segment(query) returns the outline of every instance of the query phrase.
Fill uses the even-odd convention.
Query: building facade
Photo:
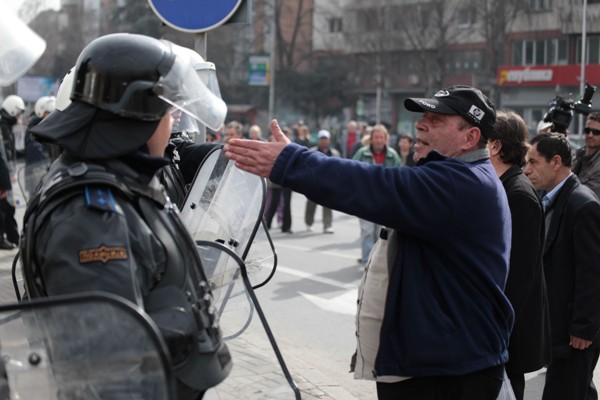
[[[375,0],[368,2],[353,0],[315,0],[315,13],[312,46],[326,58],[329,51],[337,59],[343,58],[352,66],[349,78],[356,96],[353,112],[355,118],[388,123],[397,132],[413,132],[416,116],[403,110],[404,97],[430,95],[439,88],[459,83],[477,86],[486,92],[500,108],[511,108],[525,117],[532,134],[548,109],[549,102],[557,96],[578,100],[581,92],[581,78],[593,85],[600,85],[600,0],[587,0],[586,15],[586,66],[581,70],[582,33],[584,8],[582,0],[509,0],[501,2],[489,0]],[[569,130],[577,132],[577,117]]]

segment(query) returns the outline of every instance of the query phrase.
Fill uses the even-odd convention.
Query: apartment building
[[[352,65],[350,78],[357,100],[353,111],[357,118],[387,122],[393,130],[410,132],[414,130],[415,115],[403,110],[404,97],[430,95],[441,87],[462,83],[476,86],[488,93],[499,107],[511,108],[523,115],[532,131],[547,110],[549,102],[557,96],[579,98],[580,91],[583,14],[583,0],[509,0],[501,2],[484,0],[376,0],[365,2],[354,0],[315,0],[315,14],[313,32],[313,49],[323,57],[331,56]],[[586,64],[583,70],[584,80],[594,85],[600,85],[600,0],[587,0],[586,15]],[[571,131],[577,132],[577,125],[572,125]],[[600,95],[594,104],[600,104]]]

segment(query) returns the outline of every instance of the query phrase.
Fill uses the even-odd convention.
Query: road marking
[[[301,292],[299,292],[302,296],[320,308],[326,311],[352,316],[356,315],[357,305],[356,306],[357,298],[357,288],[354,288],[338,296],[329,299]]]
[[[310,274],[305,272],[290,268],[278,265],[276,269],[277,272],[282,272],[291,275],[299,277],[304,279],[308,279],[316,282],[332,286],[337,288],[346,290],[351,289],[356,289],[358,284],[347,284],[331,279],[327,278],[317,275]]]

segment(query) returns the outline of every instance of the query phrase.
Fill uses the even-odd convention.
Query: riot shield
[[[0,306],[0,400],[39,399],[50,400],[111,399],[115,400],[126,399],[150,400],[175,399],[175,388],[166,347],[155,326],[143,311],[128,301],[109,294],[89,293],[83,295],[58,297]]]
[[[265,284],[273,276],[277,260],[273,244],[263,222],[266,185],[263,179],[240,170],[222,154],[222,148],[216,148],[204,160],[188,193],[181,211],[181,217],[193,237],[206,275],[210,284],[215,308],[220,319],[220,325],[233,359],[233,368],[228,378],[216,387],[207,392],[205,399],[211,400],[240,399],[300,399],[300,393],[289,372],[253,289]]]
[[[222,148],[215,148],[204,160],[187,195],[181,210],[181,217],[195,241],[213,241],[221,243],[230,249],[244,261],[249,274],[249,278],[255,288],[264,285],[273,275],[277,261],[275,250],[270,236],[262,218],[266,194],[266,185],[264,179],[236,168],[222,153]]]
[[[0,42],[0,87],[8,86],[14,83],[32,67],[42,55],[46,47],[46,41],[28,27],[10,8],[6,2],[0,2],[0,36],[2,39]]]
[[[26,162],[17,164],[16,173],[18,188],[13,187],[13,192],[18,192],[27,203],[31,198],[36,188],[40,183],[42,178],[49,170],[51,163],[50,159],[45,153],[41,153],[38,159],[34,161],[27,160]],[[30,146],[34,146],[38,149],[42,144],[36,143]]]
[[[209,278],[214,300],[220,316],[220,326],[233,360],[233,367],[227,379],[206,393],[204,400],[225,400],[242,399],[253,400],[272,399],[276,400],[301,399],[301,395],[287,367],[250,282],[244,262],[232,250],[217,242],[211,241],[197,241],[197,247],[205,270],[210,271]]]

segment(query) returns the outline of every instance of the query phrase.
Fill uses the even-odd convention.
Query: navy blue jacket
[[[513,321],[513,311],[503,291],[507,279],[511,233],[511,219],[505,192],[490,162],[485,158],[470,162],[441,156],[433,151],[421,167],[384,167],[346,159],[327,157],[290,143],[276,160],[270,179],[297,192],[322,205],[397,230],[399,239],[397,259],[392,268],[380,338],[380,347],[376,361],[376,375],[415,376],[460,375],[506,363],[508,356],[507,348]]]

